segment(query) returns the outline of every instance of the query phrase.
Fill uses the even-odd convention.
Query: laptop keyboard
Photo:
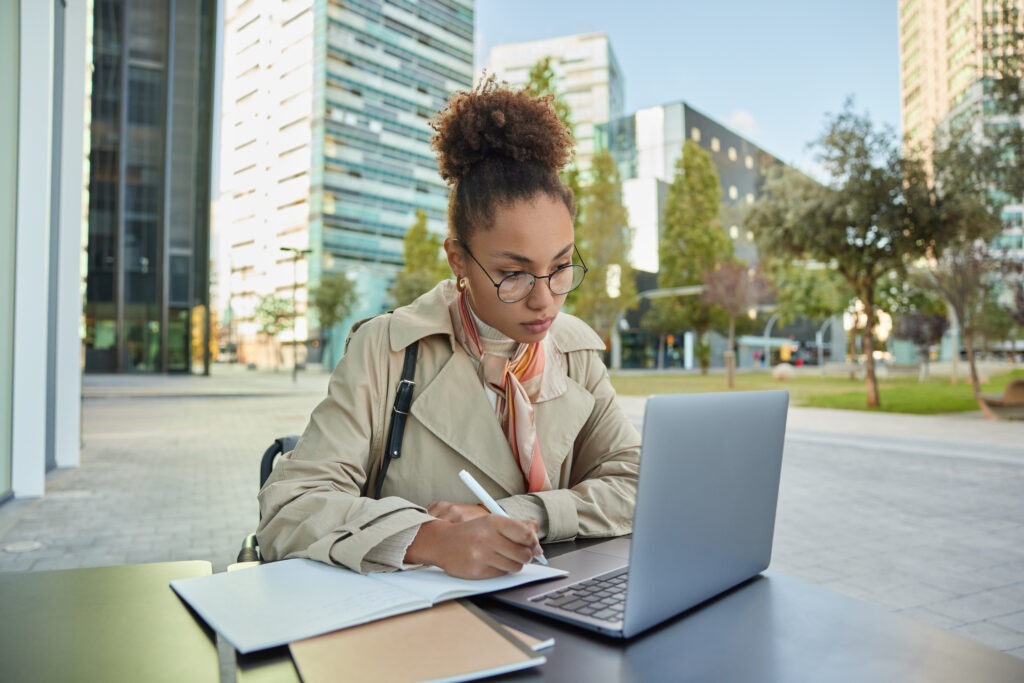
[[[530,598],[532,602],[608,622],[617,622],[622,620],[628,574],[628,568],[596,577]]]

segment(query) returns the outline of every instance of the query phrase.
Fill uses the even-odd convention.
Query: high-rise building
[[[733,242],[737,258],[750,262],[756,261],[757,255],[752,236],[739,228],[742,207],[753,202],[758,195],[767,168],[781,162],[755,144],[684,102],[678,102],[638,110],[635,114],[614,120],[598,128],[598,149],[608,149],[617,163],[623,186],[623,202],[627,209],[633,234],[632,265],[642,271],[657,272],[659,268],[658,249],[664,211],[664,201],[685,141],[693,140],[710,154],[721,182],[723,203],[735,210],[723,212],[724,228]]]
[[[83,218],[84,128],[87,63],[87,2],[81,1],[0,0],[0,303],[0,504],[10,498],[33,498],[45,494],[47,470],[79,465],[81,409],[81,274]]]
[[[595,150],[595,127],[624,115],[624,78],[607,35],[603,33],[593,33],[496,46],[489,51],[488,68],[498,79],[520,87],[529,83],[529,71],[541,60],[548,57],[555,76],[558,95],[569,105],[576,142],[576,163],[581,172],[586,173]]]
[[[1000,114],[994,104],[990,80],[994,50],[1019,50],[1020,46],[1005,40],[1005,19],[1001,14],[1003,7],[1017,12],[1018,31],[1024,28],[1024,0],[899,0],[899,19],[902,126],[908,147],[921,149],[928,160],[933,147],[936,130],[956,118],[971,117],[980,125],[1024,125],[1024,116]],[[1003,209],[1004,232],[995,240],[994,246],[1024,261],[1024,204],[1015,196]]]
[[[438,173],[427,120],[445,104],[451,92],[471,88],[473,71],[473,0],[316,0],[227,0],[219,198],[215,230],[218,247],[220,306],[226,312],[225,339],[237,347],[239,360],[272,365],[278,353],[268,341],[258,308],[274,298],[294,305],[295,316],[278,335],[289,363],[319,356],[315,344],[320,335],[314,315],[307,315],[308,292],[328,273],[345,273],[357,283],[358,309],[334,333],[343,335],[351,321],[388,309],[387,287],[403,264],[403,238],[420,208],[427,213],[429,229],[442,234],[446,230],[447,188]],[[341,349],[334,343],[325,364],[335,363]]]
[[[93,57],[85,327],[85,368],[87,372],[188,372],[193,366],[193,346],[208,363],[207,317],[209,284],[209,235],[213,84],[216,50],[216,0],[95,0],[93,12]]]

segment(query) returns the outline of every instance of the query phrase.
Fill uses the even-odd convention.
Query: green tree
[[[318,316],[321,346],[321,357],[326,360],[330,360],[329,345],[332,340],[332,331],[335,325],[339,324],[351,313],[355,306],[358,298],[355,282],[343,273],[330,273],[322,276],[318,285],[311,289],[310,295]],[[324,368],[330,370],[329,366]]]
[[[590,182],[584,188],[580,203],[576,242],[589,268],[588,282],[572,294],[573,312],[586,321],[600,334],[607,344],[613,343],[619,318],[636,303],[636,285],[629,259],[632,241],[626,210],[622,204],[621,183],[614,160],[607,152],[601,152],[594,157]]]
[[[275,366],[275,372],[281,363],[280,352],[277,336],[281,331],[285,329],[293,317],[294,309],[291,300],[271,294],[262,297],[254,313],[259,332],[267,337],[274,350]]]
[[[719,264],[705,275],[705,289],[701,296],[703,302],[719,309],[724,313],[728,321],[727,344],[725,355],[728,388],[735,388],[735,350],[736,322],[757,304],[763,290],[763,285],[756,273],[752,273],[746,264],[737,260],[728,260]]]
[[[548,56],[542,58],[532,66],[529,72],[526,88],[530,95],[536,97],[551,96],[552,104],[558,117],[573,135],[575,128],[572,118],[571,108],[565,100],[560,96],[557,85],[557,76],[552,66],[552,57]],[[576,163],[572,160],[562,172],[562,179],[572,191],[577,200],[581,199],[582,192],[580,172]]]
[[[409,304],[418,297],[435,286],[438,282],[452,276],[447,262],[443,255],[443,238],[427,229],[427,214],[422,210],[417,210],[415,221],[406,233],[403,243],[404,266],[389,290],[396,307]]]
[[[760,251],[778,258],[801,259],[831,264],[861,302],[868,322],[862,334],[862,349],[865,355],[866,402],[871,408],[881,405],[873,357],[879,280],[890,271],[903,272],[908,261],[925,256],[933,246],[937,226],[922,164],[903,157],[891,131],[876,129],[868,117],[854,113],[852,101],[847,101],[843,111],[828,122],[825,131],[816,141],[820,159],[831,181],[825,186],[792,169],[784,168],[770,172],[760,197],[747,216],[747,227],[754,231]]]
[[[854,296],[847,282],[828,264],[763,257],[761,265],[765,272],[776,301],[779,325],[785,326],[802,316],[812,320],[824,320],[847,310]]]
[[[719,214],[722,193],[719,178],[709,154],[693,141],[687,140],[677,161],[674,176],[666,197],[662,232],[659,239],[659,257],[658,288],[663,289],[703,285],[705,274],[733,255],[733,245],[720,225]],[[643,319],[645,326],[663,335],[693,328],[698,339],[697,353],[702,372],[706,373],[711,362],[706,336],[716,321],[716,310],[698,297],[686,296],[669,296],[652,299],[652,307]]]

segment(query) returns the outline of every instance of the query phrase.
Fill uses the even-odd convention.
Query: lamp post
[[[779,317],[778,314],[773,314],[768,320],[763,333],[763,336],[765,367],[771,367],[770,361],[771,357],[770,352],[769,336],[773,326]]]
[[[293,306],[292,319],[292,339],[293,361],[293,370],[292,375],[293,383],[297,382],[298,361],[297,356],[297,329],[296,325],[297,313],[297,262],[312,250],[308,249],[301,249],[294,247],[280,247],[280,250],[292,253],[293,271],[293,281],[292,302]]]

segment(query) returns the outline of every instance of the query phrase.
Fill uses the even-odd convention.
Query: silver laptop
[[[786,391],[747,392],[653,396],[646,403],[638,488],[632,538],[618,538],[551,558],[551,565],[570,571],[569,577],[494,594],[497,600],[617,637],[629,638],[734,587],[766,569],[770,563],[789,395]]]

